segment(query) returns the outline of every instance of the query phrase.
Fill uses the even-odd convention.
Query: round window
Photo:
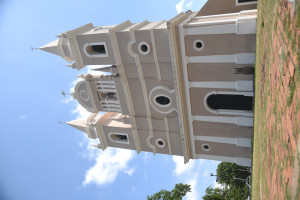
[[[142,55],[146,55],[150,53],[150,47],[149,43],[145,42],[140,42],[138,46],[138,50]]]
[[[197,42],[196,44],[196,48],[202,48],[202,42]]]
[[[162,105],[168,105],[170,103],[170,99],[168,97],[164,96],[159,96],[157,97],[156,98],[156,102]]]
[[[83,90],[82,89],[79,93],[80,97],[83,101],[88,101],[89,99],[89,95],[87,91]]]
[[[143,52],[147,52],[148,51],[148,47],[144,44],[142,46],[141,44],[141,49]]]
[[[203,41],[199,40],[195,40],[193,44],[193,48],[197,51],[201,51],[204,47],[204,45]]]
[[[165,147],[166,144],[165,141],[161,138],[157,139],[156,138],[156,142],[155,140],[157,146],[161,148]]]
[[[209,151],[210,149],[210,145],[206,144],[204,144],[203,143],[202,148],[204,151]]]

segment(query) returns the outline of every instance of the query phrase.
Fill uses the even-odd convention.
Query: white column
[[[194,157],[194,159],[205,159],[221,161],[228,162],[236,163],[237,164],[243,166],[251,167],[251,158],[237,157],[218,156],[214,155],[197,154]]]
[[[230,117],[212,116],[193,116],[193,119],[197,121],[215,122],[220,123],[224,123],[235,124],[241,126],[248,126],[253,127],[253,118],[251,117],[237,116],[239,117]]]
[[[189,82],[190,86],[190,87],[197,88],[214,88],[231,89],[235,89],[239,91],[253,91],[253,81],[204,81],[202,82]]]
[[[234,33],[239,35],[240,34],[256,34],[256,19],[238,19],[236,23],[234,24],[215,25],[209,26],[203,26],[187,28],[186,31],[186,35],[206,35],[223,34],[227,34]]]
[[[219,55],[198,56],[193,56],[187,57],[188,63],[228,63],[247,64],[254,64],[255,62],[255,53],[239,53],[237,54]]]
[[[246,147],[251,148],[251,139],[249,138],[235,138],[221,137],[203,136],[195,136],[195,140],[205,141],[212,142],[222,143],[229,144],[233,144],[237,146]]]

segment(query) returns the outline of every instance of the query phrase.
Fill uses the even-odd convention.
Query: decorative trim
[[[79,93],[79,97],[84,101],[89,101],[90,100],[88,92],[84,90],[81,90]],[[85,94],[87,97],[84,97]]]
[[[191,17],[187,18],[189,16],[194,16],[195,14],[191,12],[186,12],[188,13],[181,13],[176,16],[170,20],[169,20],[167,24],[169,31],[170,29],[169,34],[170,52],[173,71],[175,87],[176,92],[175,93],[177,101],[178,111],[178,117],[179,121],[181,138],[182,142],[183,153],[184,159],[184,163],[188,163],[189,159],[193,157],[194,152],[190,153],[188,147],[190,143],[187,139],[188,138],[189,138],[188,134],[190,134],[186,131],[188,124],[187,120],[184,116],[183,113],[185,113],[185,108],[182,104],[183,98],[183,94],[181,89],[182,87],[180,83],[181,83],[181,79],[179,75],[178,76],[180,65],[181,65],[178,58],[180,56],[180,52],[178,52],[178,43],[176,40],[176,34],[175,30],[177,25],[183,20],[185,21],[182,23],[185,23],[192,18]],[[193,151],[194,151],[194,144],[192,139],[191,142],[192,147]]]
[[[140,54],[144,55],[148,55],[151,51],[151,49],[150,44],[144,41],[142,43],[141,41],[138,45],[138,50]],[[145,51],[142,50],[142,46],[145,45],[147,48],[147,50]]]
[[[202,51],[203,50],[205,46],[204,47],[204,42],[202,40],[198,39],[193,42],[193,47],[195,51]],[[197,43],[200,42],[202,46],[199,48],[197,47]]]
[[[153,47],[153,53],[154,59],[156,66],[157,75],[159,82],[161,79],[161,75],[159,62],[157,57],[156,46],[154,31],[155,27],[156,28],[165,22],[166,22],[166,20],[162,20],[164,21],[159,22],[150,29],[151,42]]]
[[[174,93],[175,91],[175,89],[171,90],[166,88],[167,87],[161,86],[160,85],[151,89],[150,93],[148,98],[150,102],[150,105],[158,112],[162,114],[167,114],[172,112],[173,111],[177,111],[176,108],[171,108],[172,105],[172,100],[169,95],[163,94],[156,95],[152,98],[151,98],[153,93],[158,90],[163,90],[170,94]],[[166,105],[162,105],[157,103],[155,98],[159,96],[165,96],[169,98],[170,99],[170,103]],[[157,108],[167,108],[169,107],[170,109],[167,111],[163,111]]]
[[[246,117],[240,116],[236,117],[232,117],[214,116],[200,116],[196,115],[198,116],[193,116],[193,120],[198,121],[213,122],[220,123],[224,123],[235,124],[239,126],[246,126],[253,127],[253,118],[251,117]]]
[[[212,113],[217,115],[221,114],[226,115],[237,115],[248,116],[252,116],[253,118],[253,112],[251,111],[233,110],[229,110],[217,109],[217,110],[210,108],[207,104],[207,98],[211,95],[216,94],[214,95],[221,94],[237,95],[252,96],[253,98],[253,92],[240,92],[222,91],[211,91],[206,94],[203,100],[203,104],[207,111],[211,112]]]
[[[191,17],[187,19],[178,26],[179,28],[180,44],[183,69],[184,84],[186,95],[185,94],[187,106],[188,120],[188,122],[187,122],[189,126],[190,135],[192,146],[192,151],[193,157],[196,153],[195,150],[195,143],[194,132],[192,122],[192,117],[190,95],[190,87],[188,83],[188,77],[187,68],[188,60],[186,55],[185,42],[184,40],[185,36],[186,32],[185,34],[186,28],[185,30],[184,24],[191,20]]]
[[[246,64],[254,64],[255,62],[255,53],[237,53],[239,54],[221,55],[217,55],[199,56],[195,56],[187,57],[188,64],[189,63],[227,63]]]
[[[189,82],[190,87],[197,88],[206,88],[231,89],[235,89],[238,91],[253,91],[253,81],[204,81],[200,82]]]
[[[249,138],[236,138],[222,137],[204,136],[197,136],[199,135],[195,136],[195,140],[202,141],[211,142],[222,143],[229,144],[233,144],[237,146],[244,147],[252,148],[251,147],[251,139]]]
[[[114,132],[110,132],[108,135],[109,140],[114,143],[129,144],[130,144],[129,138],[127,133],[120,133]],[[126,136],[127,137],[127,141],[119,140],[114,140],[111,136],[113,135],[119,135]]]
[[[148,94],[145,80],[143,74],[143,69],[142,69],[140,60],[139,55],[135,54],[134,58],[137,66],[139,77],[142,87],[143,94],[145,105],[146,110],[147,114],[147,121],[149,129],[149,133],[153,138],[153,127],[151,117],[151,112],[150,108],[149,101],[147,98],[147,94]],[[131,40],[131,41],[136,42],[135,34],[134,31],[144,26],[149,23],[146,19],[145,21],[135,25],[129,29]],[[156,153],[156,148],[157,147],[153,146],[152,150],[155,155]]]
[[[171,155],[173,155],[172,150],[170,139],[169,127],[168,123],[168,119],[165,117],[164,116],[164,120],[166,131],[167,140],[169,153]]]
[[[166,146],[166,142],[161,138],[159,138],[155,140],[156,146],[158,146],[160,148],[164,148]],[[158,143],[160,142],[164,143],[162,145]]]
[[[88,43],[84,44],[83,49],[84,52],[86,56],[91,57],[89,58],[100,57],[109,57],[108,50],[107,52],[107,47],[105,42],[95,42],[91,43]],[[105,54],[103,53],[97,53],[91,54],[87,52],[87,48],[88,46],[92,46],[93,45],[103,45],[105,49]]]
[[[109,35],[116,62],[120,76],[121,79],[124,84],[122,84],[125,92],[125,96],[128,107],[129,116],[131,124],[132,131],[135,147],[138,154],[141,152],[141,148],[139,138],[138,136],[136,122],[134,116],[133,118],[134,114],[133,104],[130,97],[131,97],[128,82],[126,78],[126,75],[124,70],[122,61],[115,32],[124,28],[127,26],[131,25],[131,22],[128,20],[110,29],[109,30]]]
[[[156,146],[152,145],[150,140],[154,137],[150,135],[150,136],[147,137],[146,142],[149,148],[150,147],[152,149],[156,148],[154,147]]]
[[[195,154],[194,159],[205,159],[221,161],[228,162],[236,163],[237,164],[243,166],[251,167],[251,158],[237,157],[231,157],[221,156],[211,155],[199,154]]]
[[[252,17],[250,22],[249,19],[244,19],[249,21],[242,22],[239,18],[235,24],[232,24],[216,25],[208,26],[195,27],[187,28],[186,30],[187,34],[185,35],[211,35],[226,34],[235,33],[239,35],[240,34],[256,34],[256,19]]]

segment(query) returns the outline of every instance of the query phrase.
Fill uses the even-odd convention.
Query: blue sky
[[[72,200],[83,199],[146,199],[147,195],[152,194],[162,189],[172,189],[177,182],[192,184],[193,191],[186,199],[201,199],[206,188],[210,185],[214,185],[214,177],[210,177],[208,173],[214,173],[218,162],[203,160],[192,161],[184,166],[182,158],[165,155],[155,155],[146,152],[137,155],[135,151],[108,149],[104,152],[91,148],[88,140],[84,134],[66,125],[60,125],[58,121],[70,121],[86,114],[82,108],[74,101],[60,95],[61,90],[70,91],[74,84],[77,75],[87,72],[87,68],[79,72],[64,66],[68,63],[59,57],[42,51],[31,51],[30,47],[40,47],[56,39],[54,36],[91,22],[96,26],[111,25],[118,24],[128,19],[133,22],[140,22],[144,20],[154,21],[173,18],[178,12],[189,10],[198,11],[203,5],[206,0],[163,0],[141,1],[63,0],[40,1],[36,0],[0,0],[0,38],[1,96],[0,100],[1,112],[0,157],[0,200],[53,200],[68,199]]]

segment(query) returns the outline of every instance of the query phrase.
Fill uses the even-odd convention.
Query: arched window
[[[105,54],[106,54],[106,50],[104,45],[92,45],[91,47],[94,52],[94,53]]]
[[[248,111],[252,110],[253,101],[253,97],[249,96],[240,95],[226,94],[211,94],[207,99],[207,105],[211,108],[215,110],[220,110],[218,109],[225,110],[241,110]]]
[[[124,133],[119,133],[111,132],[110,134],[109,132],[109,137],[110,141],[114,142],[115,143],[131,144],[129,142],[128,134]]]
[[[105,42],[100,42],[96,43],[86,43],[83,48],[84,52],[87,56],[92,58],[95,57],[108,57],[108,54]]]

